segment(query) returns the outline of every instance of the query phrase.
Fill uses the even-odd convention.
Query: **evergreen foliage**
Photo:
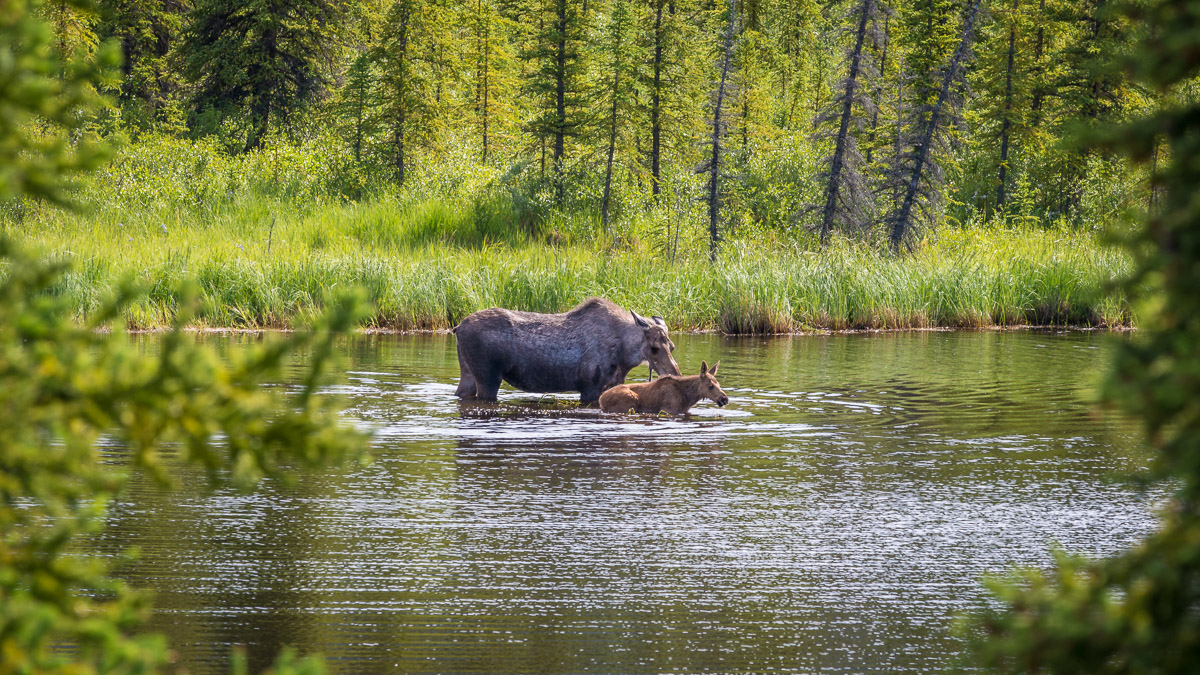
[[[271,130],[286,130],[294,113],[321,96],[332,77],[330,65],[337,62],[338,41],[346,11],[344,0],[198,0],[190,15],[181,48],[184,76],[196,85],[193,101],[193,123],[201,129],[212,129],[229,120],[245,130],[244,150],[259,148]]]
[[[170,664],[163,638],[136,632],[149,611],[148,598],[113,577],[110,562],[80,553],[80,540],[103,527],[107,503],[116,496],[131,469],[144,472],[168,485],[181,464],[203,465],[211,479],[248,487],[266,475],[281,475],[280,464],[312,466],[345,458],[364,449],[364,436],[338,420],[328,400],[317,396],[337,333],[353,327],[366,310],[350,298],[309,330],[270,344],[227,363],[181,330],[196,310],[193,291],[179,289],[178,324],[162,340],[157,354],[147,354],[113,331],[113,324],[142,292],[130,283],[119,284],[108,299],[79,321],[74,304],[55,292],[69,266],[39,261],[4,235],[0,238],[0,476],[0,673],[71,673],[152,672]],[[69,145],[63,135],[76,131],[102,103],[93,88],[108,56],[54,48],[52,27],[37,20],[21,0],[0,6],[0,144],[5,161],[0,192],[4,198],[66,199],[70,176],[91,169],[104,154],[92,143]],[[300,392],[284,404],[263,389],[264,382],[279,376],[289,354],[299,349],[313,350]],[[287,653],[276,664],[276,672],[313,672],[320,663]],[[130,452],[124,458],[101,452],[100,437],[119,440]],[[45,139],[29,139],[34,119],[46,124]]]
[[[831,232],[838,229],[850,234],[869,233],[872,208],[872,200],[863,170],[864,160],[856,140],[868,120],[877,117],[878,107],[871,95],[878,92],[872,80],[879,74],[868,45],[882,41],[879,29],[879,15],[887,9],[881,9],[877,0],[861,0],[852,6],[853,26],[852,46],[847,53],[847,74],[837,87],[838,92],[827,110],[817,121],[832,130],[835,121],[837,130],[833,137],[833,151],[828,160],[829,169],[818,176],[825,183],[824,200],[818,231],[822,242],[828,242]]]
[[[889,176],[897,188],[898,199],[884,220],[889,244],[895,251],[904,246],[910,248],[922,229],[930,229],[937,220],[945,189],[942,159],[950,153],[956,127],[960,124],[966,66],[969,60],[981,0],[970,0],[959,33],[958,45],[948,63],[935,71],[940,76],[935,79],[922,76],[915,78],[910,90],[914,99],[909,106],[905,132]],[[921,43],[914,59],[914,65],[940,50],[941,40],[936,39],[940,32],[931,31],[928,37]]]
[[[583,49],[588,21],[587,4],[581,0],[533,0],[521,19],[533,28],[528,46],[519,53],[528,75],[525,79],[525,93],[528,98],[532,114],[525,126],[540,144],[542,171],[546,168],[546,144],[550,143],[552,180],[555,202],[561,206],[565,198],[567,141],[584,135],[591,121],[588,116],[584,76],[585,58]]]
[[[378,61],[381,74],[380,111],[389,144],[387,154],[391,160],[397,183],[403,184],[410,160],[409,147],[426,142],[435,135],[440,103],[437,50],[440,43],[435,37],[440,28],[435,5],[424,0],[398,0],[390,9],[383,27],[384,38],[378,50]]]
[[[1200,172],[1192,158],[1200,151],[1200,107],[1192,100],[1107,130],[1097,148],[1129,151],[1136,159],[1149,160],[1164,143],[1173,161],[1161,166],[1154,179],[1164,192],[1161,211],[1151,215],[1126,243],[1137,260],[1137,270],[1126,286],[1131,293],[1152,301],[1145,317],[1146,337],[1123,344],[1105,388],[1106,398],[1141,420],[1151,443],[1160,451],[1155,469],[1156,477],[1173,479],[1179,488],[1163,512],[1162,527],[1130,551],[1112,558],[1094,561],[1060,555],[1052,572],[1027,571],[992,585],[1002,604],[981,609],[969,624],[977,662],[997,672],[1093,673],[1192,673],[1200,656],[1200,467],[1200,309],[1200,212],[1195,198]],[[1164,0],[1152,6],[1124,5],[1125,19],[1141,22],[1148,33],[1125,63],[1138,82],[1168,93],[1188,84],[1200,71],[1200,1]],[[1088,106],[1103,100],[1088,94]]]
[[[120,83],[117,87],[118,100],[122,106],[124,119],[136,129],[171,128],[180,124],[177,98],[180,79],[169,62],[171,51],[179,37],[185,4],[182,0],[107,0],[101,4],[97,33],[99,40],[115,42],[120,47],[122,59]]]
[[[116,52],[108,47],[92,55],[73,46],[64,30],[73,20],[91,7],[85,2],[59,2],[51,8],[60,22],[52,26],[40,20],[31,12],[28,0],[9,0],[0,6],[0,112],[0,201],[11,200],[22,194],[63,204],[67,199],[72,177],[98,167],[109,155],[107,148],[94,134],[88,133],[90,121],[103,102],[95,86],[116,63]]]
[[[149,672],[168,665],[168,655],[161,636],[136,634],[136,627],[148,617],[148,598],[113,578],[106,562],[77,552],[80,539],[103,526],[106,503],[117,495],[130,469],[142,470],[168,485],[181,461],[205,467],[212,479],[248,487],[266,475],[279,475],[281,462],[310,466],[336,461],[362,448],[363,436],[338,421],[326,399],[315,396],[330,358],[335,333],[351,328],[364,311],[357,304],[344,304],[313,331],[276,341],[227,365],[181,330],[191,313],[186,300],[175,329],[163,338],[159,354],[147,354],[107,330],[139,292],[128,284],[79,326],[74,319],[74,307],[49,293],[65,271],[63,265],[40,263],[5,239],[0,241],[0,257],[6,273],[0,283],[0,430],[0,596],[0,672]],[[279,375],[288,353],[310,347],[314,354],[300,393],[283,406],[261,386]],[[127,462],[101,456],[100,435],[118,440],[131,450]]]
[[[1164,101],[1101,61],[1125,53],[1141,28],[1109,10],[1110,0],[999,0],[984,4],[975,23],[978,53],[961,53],[945,99],[937,105],[972,3],[965,0],[874,0],[861,47],[855,50],[862,0],[754,0],[737,4],[729,60],[723,56],[730,8],[707,0],[323,0],[290,3],[263,0],[110,0],[96,14],[67,0],[42,0],[33,6],[49,34],[47,48],[76,63],[101,64],[113,48],[125,57],[118,77],[102,89],[115,95],[120,112],[74,121],[73,144],[87,131],[139,139],[149,132],[212,139],[230,152],[303,146],[335,133],[344,140],[348,156],[327,159],[342,197],[360,200],[410,184],[414,170],[496,171],[496,199],[517,203],[531,235],[554,218],[594,219],[598,239],[626,236],[612,221],[651,211],[675,214],[667,230],[707,240],[714,255],[727,234],[809,242],[847,231],[889,243],[901,212],[904,245],[917,245],[942,222],[970,223],[990,219],[1096,226],[1119,206],[1148,201],[1144,169],[1131,168],[1110,153],[1084,152],[1068,141],[1076,128],[1107,123]],[[836,58],[845,51],[860,55],[848,105],[847,75],[854,60]],[[1104,182],[1119,182],[1113,197],[1097,199]],[[674,252],[678,237],[664,233],[661,249]],[[818,217],[794,218],[807,205],[817,204]],[[910,199],[912,175],[921,176]],[[930,147],[920,144],[932,128]]]

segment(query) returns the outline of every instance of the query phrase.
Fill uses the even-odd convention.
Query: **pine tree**
[[[433,136],[439,110],[437,68],[437,43],[432,36],[438,26],[433,9],[426,0],[396,0],[389,11],[383,30],[384,39],[378,49],[378,57],[383,97],[382,124],[387,131],[390,158],[398,185],[403,183],[410,168],[411,146],[429,142]]]
[[[375,55],[367,51],[362,51],[352,62],[346,72],[344,85],[338,93],[335,103],[335,109],[353,153],[356,164],[362,162],[364,151],[377,130],[378,124],[378,109],[381,104],[374,71]]]
[[[651,193],[656,197],[661,194],[662,175],[661,170],[664,93],[664,72],[667,66],[666,61],[667,24],[664,20],[664,11],[667,5],[667,0],[652,0],[652,6],[654,19],[653,28],[650,34],[652,42],[652,50],[649,111],[651,140],[650,149]]]
[[[726,26],[723,39],[723,49],[718,71],[718,77],[713,106],[709,148],[706,170],[708,174],[706,197],[709,225],[709,258],[715,263],[720,235],[719,227],[721,200],[722,201],[720,182],[722,174],[723,152],[722,142],[726,129],[726,96],[730,73],[734,70],[733,54],[736,31],[738,23],[737,0],[730,0]]]
[[[679,168],[695,166],[701,150],[695,139],[705,133],[708,123],[702,103],[711,92],[712,48],[716,45],[708,26],[704,25],[705,12],[688,0],[649,0],[648,10],[641,13],[644,28],[641,32],[644,66],[637,69],[638,89],[646,92],[636,138],[645,143],[645,167],[649,170],[650,193],[657,198],[661,194],[666,180],[666,157],[674,158]]]
[[[52,29],[54,52],[59,65],[59,79],[66,79],[70,62],[89,57],[95,50],[99,43],[95,28],[96,19],[93,6],[89,2],[78,0],[47,0],[33,3],[34,8]]]
[[[618,146],[618,139],[622,120],[628,120],[634,107],[631,103],[637,68],[642,59],[636,50],[638,44],[636,30],[638,23],[632,0],[613,0],[608,22],[604,57],[607,62],[605,95],[608,118],[605,123],[607,134],[607,142],[601,211],[603,227],[608,228],[615,154]]]
[[[110,0],[102,3],[97,32],[100,40],[114,40],[119,44],[123,58],[121,81],[117,90],[119,100],[136,125],[148,127],[158,122],[171,122],[168,118],[176,109],[175,97],[179,87],[178,77],[169,62],[169,56],[180,35],[184,8],[182,0]]]
[[[812,35],[819,30],[821,19],[821,8],[815,0],[778,0],[767,17],[767,30],[777,55],[774,75],[778,81],[775,105],[777,112],[776,122],[781,128],[789,129],[809,120],[801,113],[806,100],[812,96],[809,87],[812,79],[808,76],[817,66],[816,53],[820,46],[812,40]]]
[[[510,73],[513,59],[510,38],[512,30],[512,21],[503,15],[493,0],[474,0],[473,12],[470,20],[472,45],[469,50],[474,58],[473,97],[473,110],[479,132],[480,161],[486,164],[493,152],[498,135],[511,125],[512,109],[512,77]]]
[[[898,156],[891,172],[891,178],[899,188],[900,198],[885,220],[889,243],[894,251],[911,244],[914,235],[922,226],[936,222],[942,197],[943,177],[940,156],[945,154],[954,127],[959,121],[965,67],[971,55],[971,45],[981,0],[972,0],[963,21],[958,46],[948,64],[937,70],[941,77],[933,78],[927,72],[914,76],[917,103],[910,110],[904,151]],[[940,84],[931,101],[927,83],[938,80]],[[927,53],[919,50],[913,63],[920,63]]]
[[[581,136],[587,129],[585,91],[583,77],[584,64],[582,48],[586,35],[586,4],[576,0],[534,0],[534,5],[526,20],[536,21],[536,30],[531,36],[529,47],[521,52],[520,57],[526,64],[526,92],[531,100],[532,116],[526,127],[543,145],[548,139],[552,144],[552,165],[555,202],[561,206],[565,198],[565,170],[568,140]]]
[[[247,121],[245,150],[259,148],[270,130],[285,128],[292,114],[321,95],[330,80],[329,64],[333,63],[345,11],[343,0],[199,0],[190,14],[181,50],[184,55],[184,75],[197,86],[194,98],[195,111],[212,110],[220,120],[244,116]]]
[[[1112,11],[1113,0],[1082,0],[1078,2],[1055,3],[1053,17],[1062,36],[1063,44],[1050,55],[1057,66],[1048,79],[1048,94],[1039,104],[1048,109],[1040,113],[1051,123],[1056,137],[1061,140],[1073,138],[1080,130],[1096,129],[1120,118],[1124,107],[1135,97],[1126,75],[1110,65],[1124,55],[1133,39],[1135,26]],[[1055,158],[1058,189],[1054,208],[1061,213],[1077,213],[1082,197],[1080,187],[1092,150],[1078,151],[1073,144],[1059,142]]]
[[[63,47],[62,35],[54,25],[34,15],[29,0],[9,0],[0,10],[0,96],[4,109],[0,124],[0,202],[25,196],[61,204],[70,202],[74,177],[97,167],[109,156],[109,148],[86,130],[94,115],[105,103],[94,86],[115,67],[118,56],[114,49],[103,47],[91,55]]]
[[[818,119],[818,124],[828,126],[836,120],[837,130],[833,141],[834,149],[828,161],[829,170],[823,177],[825,181],[824,202],[818,231],[822,242],[827,242],[832,231],[837,228],[850,233],[868,231],[871,202],[863,172],[864,160],[858,148],[856,133],[877,110],[877,105],[871,96],[875,89],[872,81],[878,73],[868,48],[870,43],[880,41],[878,20],[882,11],[877,0],[857,0],[848,14],[852,27],[852,45],[847,54],[847,74],[840,84],[828,111]]]
[[[1148,160],[1165,141],[1172,159],[1155,178],[1165,190],[1163,211],[1136,225],[1126,248],[1137,269],[1126,283],[1126,293],[1154,298],[1139,317],[1140,339],[1120,343],[1104,388],[1105,398],[1142,422],[1148,444],[1157,450],[1151,477],[1174,492],[1172,500],[1158,509],[1163,522],[1142,541],[1111,557],[1094,561],[1060,553],[1051,571],[1027,570],[991,585],[997,601],[983,603],[966,635],[971,641],[970,667],[1005,673],[1193,673],[1200,650],[1200,477],[1200,353],[1200,293],[1200,209],[1195,196],[1200,173],[1193,158],[1200,154],[1200,107],[1193,102],[1147,114],[1130,124],[1106,127],[1107,141],[1096,150],[1121,149]],[[1131,18],[1150,29],[1133,57],[1122,60],[1141,81],[1168,93],[1200,75],[1200,3],[1195,0],[1160,0],[1149,7],[1127,6]]]
[[[989,214],[996,210],[1002,210],[1011,193],[1010,187],[1020,167],[1014,161],[1020,152],[1036,146],[1032,122],[1033,100],[1037,90],[1035,56],[1038,30],[1045,36],[1044,27],[1037,20],[1040,0],[1004,0],[1004,4],[991,10],[992,21],[981,28],[977,64],[972,74],[972,88],[974,95],[969,114],[972,127],[972,145],[968,153],[970,164],[964,177],[964,188],[973,190],[970,197]]]

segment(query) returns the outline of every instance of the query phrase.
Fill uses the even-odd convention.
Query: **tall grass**
[[[678,197],[672,206],[632,208],[606,233],[588,210],[554,211],[538,206],[539,194],[513,185],[485,167],[468,168],[454,175],[418,175],[405,191],[375,189],[369,199],[350,201],[327,188],[334,172],[303,152],[227,157],[195,143],[167,140],[132,150],[88,187],[82,213],[27,206],[0,214],[3,230],[74,264],[55,291],[73,301],[82,316],[97,307],[107,289],[132,276],[149,290],[127,315],[131,328],[152,328],[170,324],[178,309],[178,288],[184,279],[197,281],[205,305],[196,319],[201,325],[224,327],[285,327],[318,310],[331,290],[362,286],[376,308],[372,326],[401,330],[450,328],[471,311],[493,306],[548,312],[564,311],[590,295],[601,295],[646,314],[661,314],[676,328],[721,330],[730,333],[766,333],[818,329],[884,329],[1062,324],[1096,326],[1129,325],[1129,305],[1107,288],[1129,270],[1126,257],[1086,232],[1028,226],[946,230],[911,255],[896,256],[844,240],[826,248],[809,248],[797,233],[743,228],[728,238],[717,263],[708,262],[703,218]]]
[[[276,216],[254,204],[234,216],[210,221],[183,218],[158,222],[147,211],[114,223],[112,213],[21,228],[24,237],[74,265],[55,292],[71,298],[83,314],[98,306],[102,291],[131,276],[150,290],[128,317],[132,327],[149,328],[169,324],[177,308],[176,289],[184,278],[197,280],[205,306],[197,319],[206,326],[287,327],[298,317],[320,310],[325,295],[339,288],[362,287],[377,308],[371,325],[400,330],[450,328],[471,311],[492,306],[547,312],[564,311],[589,295],[602,295],[645,313],[661,314],[679,329],[715,329],[731,333],[765,333],[817,329],[1014,326],[1031,324],[1124,325],[1132,320],[1126,302],[1106,292],[1111,281],[1125,274],[1129,265],[1122,255],[1099,245],[1091,235],[1035,229],[979,229],[948,233],[911,255],[897,257],[845,241],[821,250],[745,244],[730,247],[715,265],[701,255],[668,262],[643,246],[615,250],[601,245],[529,243],[526,232],[470,205],[431,199],[401,209],[393,202],[336,205]]]

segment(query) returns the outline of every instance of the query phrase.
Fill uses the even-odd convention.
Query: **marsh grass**
[[[823,329],[887,329],[1040,325],[1123,326],[1132,322],[1128,303],[1107,291],[1111,282],[1127,273],[1128,261],[1087,234],[1037,229],[977,229],[947,232],[910,255],[896,256],[844,241],[821,250],[733,241],[714,265],[700,252],[668,262],[648,244],[617,246],[611,241],[557,243],[505,218],[500,207],[432,197],[417,201],[387,199],[363,203],[324,203],[302,208],[287,203],[235,202],[215,214],[154,209],[118,214],[103,210],[81,215],[63,213],[7,228],[73,266],[54,291],[72,300],[82,316],[99,306],[105,290],[132,276],[149,290],[126,318],[133,329],[167,326],[176,312],[179,284],[194,279],[206,304],[198,318],[202,325],[222,327],[289,327],[298,318],[319,311],[330,291],[361,286],[376,307],[370,326],[397,330],[448,329],[473,310],[493,306],[544,312],[565,311],[587,296],[602,295],[643,312],[663,315],[677,329],[714,329],[728,333],[768,333]]]
[[[769,227],[740,226],[727,234],[717,263],[709,263],[704,217],[685,192],[656,205],[628,203],[610,231],[601,226],[593,208],[549,209],[544,186],[467,162],[414,176],[404,191],[374,185],[368,198],[349,200],[335,188],[345,183],[335,151],[321,146],[227,157],[201,142],[160,139],[127,149],[84,189],[82,211],[64,211],[27,203],[0,208],[0,229],[73,264],[53,292],[70,299],[82,316],[94,310],[120,281],[132,277],[148,290],[126,313],[131,328],[155,328],[170,324],[178,309],[180,284],[194,281],[205,304],[197,319],[201,327],[284,328],[322,309],[331,291],[361,286],[376,307],[370,327],[399,330],[447,329],[474,310],[494,306],[544,312],[565,311],[587,296],[601,295],[646,314],[661,314],[675,327],[739,333],[1039,325],[1122,326],[1133,322],[1128,302],[1108,288],[1130,270],[1126,256],[1085,231],[1034,226],[947,228],[912,254],[897,256],[844,240],[823,249],[808,245],[804,233]]]

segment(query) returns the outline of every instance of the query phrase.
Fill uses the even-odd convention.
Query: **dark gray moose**
[[[560,314],[546,314],[494,308],[479,311],[467,316],[455,329],[460,370],[460,381],[456,393],[460,398],[494,402],[502,380],[521,390],[539,393],[578,391],[584,404],[595,402],[604,390],[623,383],[629,371],[645,361],[659,375],[679,375],[680,371],[670,352],[674,349],[665,321],[655,315],[650,321],[603,298],[589,298],[570,311]]]

